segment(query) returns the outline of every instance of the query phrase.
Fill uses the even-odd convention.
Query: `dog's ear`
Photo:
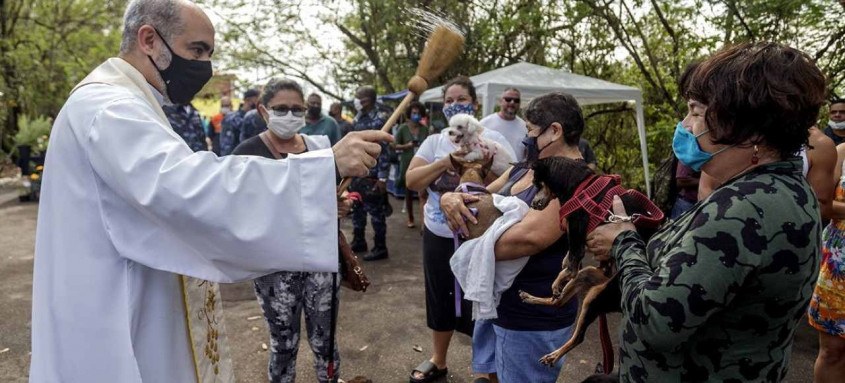
[[[449,156],[453,167],[458,174],[462,174],[463,170],[464,162],[456,156],[454,154],[450,154]]]
[[[570,255],[574,263],[576,263],[580,267],[585,251],[587,232],[590,216],[583,210],[579,210],[570,214],[567,219],[568,223],[567,237],[568,241]]]
[[[548,180],[549,174],[548,163],[547,165],[548,159],[543,159],[534,162],[531,166],[533,173],[533,184],[538,188],[542,188]]]
[[[469,127],[472,128],[471,131],[476,133],[480,133],[484,128],[478,120],[474,118],[472,118],[469,122]]]
[[[491,155],[487,161],[483,164],[483,168],[485,171],[489,171],[491,168],[494,162],[494,159],[495,155]]]

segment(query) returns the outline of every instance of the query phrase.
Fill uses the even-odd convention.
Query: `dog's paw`
[[[519,296],[521,300],[525,303],[535,303],[539,298],[536,297],[528,293],[521,290],[519,292]]]
[[[540,363],[546,366],[552,366],[556,363],[557,359],[553,353],[543,356],[539,361]]]
[[[557,295],[563,292],[566,285],[575,277],[577,273],[573,271],[568,268],[564,268],[558,275],[553,283],[552,288],[553,293]]]

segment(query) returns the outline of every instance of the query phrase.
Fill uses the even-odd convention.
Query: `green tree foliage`
[[[117,55],[118,51],[125,0],[58,0],[50,1],[28,0],[5,0],[0,3],[0,106],[0,151],[9,153],[17,127],[18,117],[22,115],[44,115],[53,116],[57,114],[72,87],[105,58]]]
[[[373,84],[382,94],[401,90],[414,71],[426,39],[408,8],[424,8],[456,22],[466,34],[466,52],[439,82],[458,74],[472,75],[521,61],[565,69],[580,74],[638,87],[643,90],[650,157],[653,167],[670,153],[673,127],[686,113],[685,101],[678,93],[676,81],[686,66],[725,45],[747,41],[773,40],[792,45],[810,54],[830,78],[830,92],[842,95],[845,87],[845,24],[841,23],[845,1],[813,0],[596,0],[557,1],[535,0],[478,0],[462,2],[435,0],[393,0],[299,1],[282,8],[274,4],[244,0],[236,4],[217,0],[207,1],[223,18],[224,45],[231,67],[263,67],[278,74],[300,78],[336,98],[348,97],[357,85]],[[644,186],[634,114],[631,104],[585,106],[588,128],[584,136],[593,143],[603,171],[621,173],[631,184]],[[341,46],[325,43],[338,36],[344,38]]]

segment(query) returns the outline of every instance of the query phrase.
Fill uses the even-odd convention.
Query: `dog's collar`
[[[474,182],[465,182],[460,184],[454,191],[471,194],[489,194],[489,192],[484,185],[479,184]]]

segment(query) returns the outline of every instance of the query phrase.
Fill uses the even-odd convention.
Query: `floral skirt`
[[[809,322],[811,326],[824,333],[845,338],[845,226],[841,223],[836,225],[832,223],[824,230],[823,237],[822,259],[817,283],[808,310]]]

